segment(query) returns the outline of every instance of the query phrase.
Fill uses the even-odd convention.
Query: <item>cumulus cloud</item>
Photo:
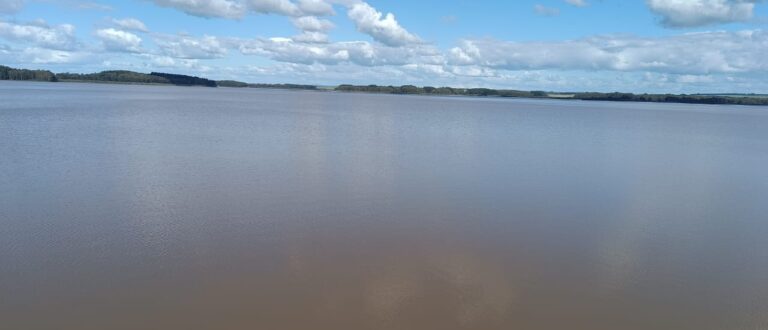
[[[715,81],[715,78],[711,75],[680,75],[675,77],[675,81],[679,83],[688,84],[694,84],[711,83]]]
[[[327,16],[335,14],[332,4],[326,1],[322,0],[299,0],[298,3],[299,8],[301,11],[302,15],[308,15]]]
[[[142,32],[149,32],[149,31],[145,24],[141,21],[137,19],[133,18],[125,18],[123,19],[112,19],[112,23],[116,26],[122,29],[126,30]]]
[[[149,61],[145,64],[149,68],[167,68],[191,70],[198,72],[203,72],[208,71],[212,68],[201,64],[199,60],[193,59],[180,59],[162,55],[150,54],[143,54],[140,55]]]
[[[678,28],[695,27],[718,24],[749,21],[753,16],[755,4],[759,2],[764,2],[761,0],[646,0],[647,4],[654,13],[660,16],[662,25],[669,27]]]
[[[293,17],[306,16],[322,16],[333,15],[334,11],[331,4],[323,0],[300,0],[296,1],[288,0],[151,0],[155,3],[161,6],[173,8],[180,10],[188,14],[195,16],[210,18],[240,19],[250,11],[263,14],[274,14]]]
[[[0,21],[0,38],[12,41],[29,43],[35,46],[45,48],[60,50],[71,50],[76,47],[75,28],[72,24],[64,24],[56,26],[50,26],[41,20],[33,22],[20,24],[4,22]]]
[[[295,26],[307,32],[323,32],[333,28],[333,24],[329,21],[317,17],[335,15],[333,4],[347,6],[347,13],[359,32],[367,34],[377,41],[389,46],[396,47],[412,44],[422,43],[421,39],[408,31],[399,24],[392,13],[384,14],[364,1],[358,0],[207,0],[150,0],[159,5],[178,9],[190,15],[210,18],[214,17],[232,19],[240,19],[249,12],[261,14],[273,14],[291,17]],[[307,39],[320,36],[317,34],[298,35],[298,39]]]
[[[174,8],[182,11],[190,15],[209,18],[216,17],[220,18],[237,19],[241,18],[246,12],[246,8],[240,1],[234,0],[151,0],[159,6]]]
[[[292,2],[288,0],[249,0],[248,4],[250,9],[257,12],[261,13],[270,14],[276,14],[288,16],[293,16],[298,15],[299,9],[297,5]]]
[[[410,63],[439,64],[444,63],[444,57],[436,48],[426,45],[417,45],[401,48],[394,48],[362,41],[328,43],[324,44],[315,44],[284,38],[273,38],[267,39],[259,38],[247,40],[230,40],[230,44],[238,48],[240,52],[246,55],[258,55],[282,62],[300,64],[316,64],[335,65],[347,63],[370,67],[377,66],[403,65]]]
[[[221,58],[227,55],[227,50],[219,38],[211,36],[196,37],[183,35],[176,35],[172,36],[166,35],[160,35],[155,41],[164,56],[180,59],[210,59]]]
[[[297,2],[293,2],[289,0],[247,0],[247,6],[249,9],[259,13],[270,14],[275,14],[287,16],[324,16],[334,14],[332,5],[322,0],[301,0]]]
[[[366,3],[360,2],[351,5],[348,11],[348,16],[355,24],[359,31],[369,35],[376,40],[386,45],[396,47],[405,45],[422,43],[422,40],[417,36],[409,32],[399,24],[392,13],[388,13],[385,15]]]
[[[305,16],[292,19],[292,23],[299,29],[303,31],[322,32],[330,30],[334,28],[334,24],[330,21],[325,19],[319,19],[314,16]]]
[[[471,65],[508,70],[537,70],[544,69],[567,70],[645,71],[689,74],[730,73],[768,71],[768,59],[764,54],[768,53],[768,31],[742,31],[740,32],[714,32],[687,34],[669,37],[649,38],[618,36],[608,36],[558,42],[506,42],[488,39],[462,41],[459,46],[450,50],[450,62],[459,65]]]
[[[142,51],[141,46],[142,39],[136,35],[132,33],[112,28],[107,28],[105,29],[100,29],[95,32],[96,37],[101,40],[106,50],[121,52],[133,52],[137,53]]]
[[[306,31],[291,38],[293,41],[307,43],[328,43],[328,35],[322,32],[310,31]]]
[[[24,49],[19,55],[24,61],[36,64],[62,64],[75,62],[82,59],[83,55],[79,53],[69,51],[50,49],[35,47],[30,47]]]
[[[19,11],[23,8],[25,0],[3,0],[1,1],[0,2],[0,15],[5,14],[13,14]]]

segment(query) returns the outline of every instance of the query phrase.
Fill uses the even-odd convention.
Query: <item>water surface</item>
[[[754,107],[403,96],[266,90],[2,82],[0,86],[0,318],[3,329],[505,329],[670,329],[757,330],[768,326],[768,109]]]

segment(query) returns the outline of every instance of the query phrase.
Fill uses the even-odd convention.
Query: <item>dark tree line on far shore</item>
[[[183,75],[153,72],[149,74],[123,70],[102,71],[102,72],[86,74],[72,73],[63,73],[55,74],[49,71],[41,70],[36,70],[16,69],[3,66],[0,66],[0,80],[17,80],[48,81],[52,82],[61,81],[93,82],[112,83],[149,84],[168,84],[182,86],[194,86],[217,87],[216,81],[198,77]]]
[[[0,80],[22,80],[39,81],[54,82],[58,81],[57,76],[51,72],[46,70],[36,70],[18,69],[12,68],[5,66],[0,66]]]
[[[83,81],[104,82],[127,83],[158,84],[171,84],[170,80],[163,77],[129,71],[120,70],[118,71],[105,71],[97,73],[86,74],[66,73],[60,73],[57,75],[61,81]]]
[[[147,74],[130,71],[120,70],[116,71],[104,71],[97,73],[85,74],[65,73],[61,73],[57,75],[61,81],[107,82],[112,83],[127,83],[150,84],[168,84],[182,86],[194,86],[217,87],[216,81],[192,76],[154,72]]]
[[[439,95],[474,96],[490,96],[513,97],[526,97],[530,98],[539,97],[547,97],[548,93],[541,91],[500,90],[484,88],[463,88],[441,87],[418,87],[413,85],[393,86],[384,86],[372,85],[358,86],[345,84],[337,87],[335,90],[345,92],[363,92],[374,93],[397,94],[416,94]]]
[[[669,103],[713,104],[755,105],[768,105],[768,97],[746,96],[705,95],[696,94],[692,95],[658,94],[643,94],[621,93],[576,93],[573,98],[581,100],[606,101],[654,102]]]
[[[483,88],[420,87],[411,85],[395,86],[361,85],[345,85],[338,86],[335,90],[342,92],[359,92],[393,94],[434,95],[514,97],[529,98],[572,99],[578,100],[601,101],[646,102],[676,103],[711,104],[754,105],[768,105],[768,97],[762,97],[758,95],[746,95],[732,96],[728,95],[682,94],[643,94],[621,93],[598,93],[594,92],[582,93],[553,93],[541,91],[502,90]]]
[[[279,89],[284,89],[307,90],[318,90],[318,86],[313,85],[291,84],[276,84],[254,83],[247,83],[238,81],[228,80],[222,80],[216,82],[219,87],[247,88],[256,88]]]
[[[216,81],[198,77],[174,74],[153,72],[150,75],[167,79],[172,84],[182,86],[196,86],[217,87]]]

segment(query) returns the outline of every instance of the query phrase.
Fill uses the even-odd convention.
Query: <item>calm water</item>
[[[679,329],[747,330],[768,329],[768,108],[720,106],[452,98],[255,90],[0,82],[0,320],[2,329],[440,329]]]

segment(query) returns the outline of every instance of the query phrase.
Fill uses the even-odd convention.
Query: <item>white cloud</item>
[[[222,43],[219,38],[211,36],[195,37],[183,35],[174,36],[160,35],[155,41],[163,55],[179,59],[210,59],[221,58],[227,55],[227,50]]]
[[[145,64],[146,67],[151,69],[156,68],[168,68],[190,70],[201,72],[209,71],[211,68],[207,66],[200,64],[200,61],[195,59],[180,59],[162,55],[144,54],[142,56],[150,61]]]
[[[291,38],[293,41],[307,43],[328,43],[328,35],[322,32],[310,31],[306,31]]]
[[[19,11],[23,8],[25,1],[23,0],[4,0],[0,1],[0,14],[13,14]]]
[[[106,50],[121,52],[133,52],[137,53],[142,51],[141,46],[142,39],[136,35],[132,33],[111,28],[110,28],[96,30],[95,34],[102,42]]]
[[[697,74],[768,71],[768,31],[743,31],[741,32],[711,32],[681,35],[669,37],[647,38],[624,36],[608,36],[558,42],[507,42],[488,39],[472,40],[465,40],[450,51],[450,62],[459,65],[475,65],[497,69],[512,70],[539,70],[543,69],[568,70],[647,71],[686,74]]]
[[[142,32],[149,32],[149,31],[145,24],[141,21],[137,19],[133,18],[126,18],[122,19],[112,19],[112,23],[118,27],[127,30]]]
[[[331,4],[323,0],[299,0],[298,5],[303,15],[308,15],[325,16],[334,15],[335,13]]]
[[[292,23],[299,29],[303,31],[323,32],[330,30],[334,28],[334,24],[330,21],[325,19],[319,19],[314,16],[302,16],[304,17],[293,18]]]
[[[293,2],[290,0],[246,0],[249,9],[258,13],[269,14],[274,14],[297,17],[300,16],[322,16],[333,15],[334,13],[332,5],[322,0],[301,0],[297,2]]]
[[[694,27],[727,23],[748,21],[753,17],[755,4],[763,0],[646,0],[649,7],[653,12],[661,17],[661,24],[670,27]]]
[[[289,0],[248,0],[248,8],[254,11],[259,13],[270,14],[276,14],[288,16],[294,16],[298,15],[299,11],[298,6]]]
[[[579,7],[584,7],[589,5],[587,1],[585,0],[565,0],[565,2],[571,5]]]
[[[56,26],[49,26],[42,19],[34,22],[23,24],[10,23],[0,21],[0,37],[12,41],[29,43],[39,47],[60,50],[70,50],[76,47],[75,26],[68,24],[64,24]]]
[[[161,6],[175,8],[191,15],[210,18],[214,17],[232,19],[240,19],[249,12],[264,14],[275,14],[294,18],[292,23],[304,31],[322,32],[330,29],[334,26],[330,21],[317,18],[317,16],[327,16],[335,14],[333,7],[334,4],[346,6],[348,15],[355,25],[358,31],[367,34],[377,41],[389,46],[397,47],[412,44],[422,43],[421,39],[408,31],[399,24],[392,13],[383,14],[365,2],[358,0],[208,0],[151,0]]]
[[[71,63],[82,59],[82,54],[68,51],[47,49],[35,47],[31,47],[23,50],[18,56],[26,62],[37,64],[58,64]]]
[[[499,75],[497,71],[489,68],[478,66],[455,66],[450,69],[453,74],[458,76],[471,77],[495,77]]]
[[[112,11],[114,8],[108,5],[98,2],[89,1],[85,0],[22,0],[28,2],[35,2],[42,3],[59,6],[67,9],[82,10]]]
[[[548,7],[540,4],[536,4],[533,8],[534,8],[534,12],[538,15],[543,16],[556,16],[560,14],[560,10],[558,8]]]
[[[414,45],[409,47],[395,48],[384,46],[363,41],[341,42],[318,44],[303,42],[294,39],[278,38],[265,39],[261,38],[249,40],[231,40],[229,44],[239,49],[242,54],[263,56],[281,62],[301,64],[315,64],[336,65],[344,63],[352,63],[358,65],[370,67],[379,66],[402,65],[411,63],[434,64],[440,64],[444,62],[444,58],[436,48],[426,45]]]
[[[681,75],[676,77],[675,81],[679,83],[690,84],[694,84],[711,83],[715,81],[714,77],[710,75]]]
[[[239,47],[240,52],[246,55],[256,55],[268,57],[274,60],[283,62],[307,64],[318,63],[333,64],[350,60],[350,52],[344,47],[338,47],[332,44],[326,45],[319,45],[300,42],[296,42],[290,39],[280,38],[273,38],[271,39],[263,39],[245,40],[239,41]]]
[[[378,43],[361,41],[343,42],[326,42],[324,34],[286,38],[259,38],[253,39],[217,38],[222,47],[239,50],[243,54],[263,57],[279,63],[268,67],[261,67],[262,73],[276,79],[291,77],[316,83],[370,83],[440,85],[573,91],[577,90],[690,92],[717,91],[718,86],[735,86],[727,79],[740,78],[741,90],[754,91],[759,86],[767,86],[754,77],[768,72],[768,59],[763,56],[768,50],[768,32],[757,30],[734,32],[710,32],[651,38],[628,36],[604,36],[557,42],[508,42],[489,39],[467,40],[460,42],[459,46],[445,52],[430,44],[413,44],[400,47],[391,47]]]
[[[362,2],[351,5],[348,11],[348,16],[355,24],[359,31],[369,35],[376,40],[386,45],[396,47],[405,45],[422,43],[421,39],[415,35],[409,32],[399,24],[392,13],[388,13],[385,15],[366,3]]]
[[[245,7],[240,1],[234,0],[151,0],[159,6],[174,8],[182,11],[190,15],[209,18],[216,17],[220,18],[237,19],[242,18],[246,11]]]
[[[288,0],[151,0],[155,3],[161,6],[173,8],[180,10],[190,15],[209,18],[213,18],[240,19],[250,11],[263,14],[272,14],[295,17],[306,16],[322,16],[333,15],[334,11],[331,4],[324,0],[300,0],[296,1]]]

